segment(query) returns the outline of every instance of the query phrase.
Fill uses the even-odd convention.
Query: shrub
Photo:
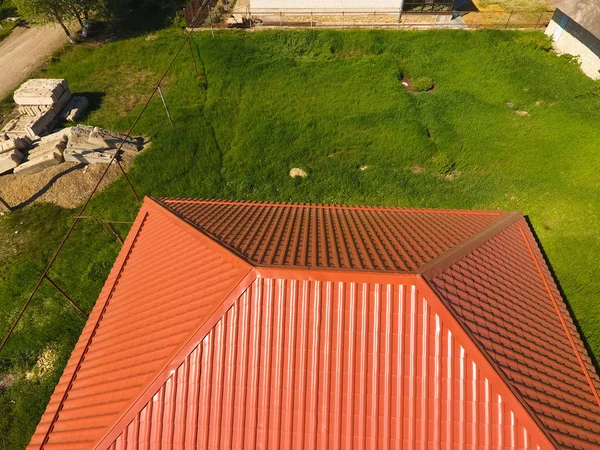
[[[432,157],[432,161],[435,169],[438,174],[444,176],[449,174],[455,170],[456,166],[456,162],[450,158],[447,154],[443,153],[438,153]]]
[[[431,90],[434,86],[434,80],[428,77],[419,77],[412,80],[412,87],[414,91],[419,92],[423,92]]]
[[[187,22],[185,18],[184,14],[182,10],[177,11],[177,12],[173,21],[173,25],[178,28],[185,29],[187,26]]]

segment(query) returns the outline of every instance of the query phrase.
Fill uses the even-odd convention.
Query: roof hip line
[[[594,397],[600,409],[600,396],[585,365],[583,360],[565,320],[564,317],[552,292],[538,260],[534,252],[531,244],[527,238],[521,226],[520,225],[519,230],[528,248],[530,254],[535,264],[540,277],[550,298],[572,348],[582,369]]]
[[[502,231],[524,216],[522,212],[511,212],[491,225],[479,232],[460,244],[452,248],[431,261],[421,266],[416,273],[429,280],[434,278],[459,261]]]

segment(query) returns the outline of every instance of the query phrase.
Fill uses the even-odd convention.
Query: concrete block
[[[89,106],[89,102],[87,98],[83,97],[75,96],[71,100],[67,106],[66,106],[61,115],[61,117],[68,121],[75,122],[81,120],[84,116],[87,111]]]
[[[22,138],[14,138],[1,142],[0,143],[0,154],[14,150],[24,150],[30,147],[32,143],[30,139],[26,137]]]
[[[70,131],[69,140],[75,142],[88,143],[90,134],[93,130],[93,126],[81,125],[77,125],[77,126],[69,128]]]
[[[19,121],[18,118],[14,119],[13,119],[6,124],[2,130],[2,134],[6,134],[8,132],[13,130],[17,125]]]
[[[74,162],[86,164],[109,164],[116,153],[116,150],[93,151],[94,150],[75,150],[67,148],[64,153],[65,162]]]
[[[25,125],[25,129],[27,133],[30,137],[35,138],[41,135],[44,131],[56,117],[56,113],[51,109],[45,113],[41,115],[35,117],[31,120]]]
[[[55,104],[52,105],[52,109],[55,111],[56,115],[59,115],[63,109],[67,106],[72,98],[71,94],[69,91],[65,91]]]
[[[4,153],[0,156],[0,174],[5,173],[18,167],[21,163],[24,158],[23,154],[18,150],[12,150],[12,151]]]
[[[65,148],[70,135],[70,128],[65,128],[63,129],[43,137],[40,140],[40,146],[46,145],[51,143],[60,142],[64,143]]]
[[[123,151],[136,152],[140,150],[139,146],[136,140],[129,138],[125,139],[126,135],[109,131],[95,126],[89,137],[89,142],[110,148],[116,149],[120,147]],[[122,141],[123,145],[121,146]]]
[[[28,175],[40,172],[45,169],[59,164],[64,161],[62,153],[49,151],[38,155],[15,168],[14,173],[21,175]]]
[[[31,160],[37,158],[42,155],[48,153],[53,153],[61,156],[62,158],[65,150],[66,145],[66,141],[58,140],[54,140],[56,141],[46,142],[35,147],[28,152],[28,160]]]
[[[21,85],[14,93],[14,100],[17,105],[44,105],[51,106],[57,103],[64,94],[68,92],[70,97],[70,91],[65,80],[59,79],[30,79]]]

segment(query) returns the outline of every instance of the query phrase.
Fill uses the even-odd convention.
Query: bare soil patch
[[[84,165],[75,163],[63,163],[32,175],[22,176],[12,174],[0,176],[0,197],[13,208],[21,208],[36,203],[52,203],[65,208],[71,209],[82,203],[89,195],[107,167],[103,164]],[[99,188],[98,192],[103,190],[122,174],[118,166],[115,162],[109,169]],[[126,171],[131,164],[135,155],[125,153],[121,162]]]

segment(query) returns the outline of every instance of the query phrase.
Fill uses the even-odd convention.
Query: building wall
[[[581,62],[581,69],[585,74],[594,79],[600,79],[600,39],[587,30],[574,20],[558,9],[557,9],[551,21],[546,30],[546,34],[557,38],[554,42],[555,48],[562,53],[566,53],[578,56]],[[568,19],[561,34],[559,31],[561,20],[564,24]],[[557,32],[561,35],[556,36]]]
[[[411,450],[548,449],[552,446],[502,381],[429,289],[415,284],[364,283],[258,278],[186,359],[110,447],[114,450],[140,448],[267,449],[406,449]]]

